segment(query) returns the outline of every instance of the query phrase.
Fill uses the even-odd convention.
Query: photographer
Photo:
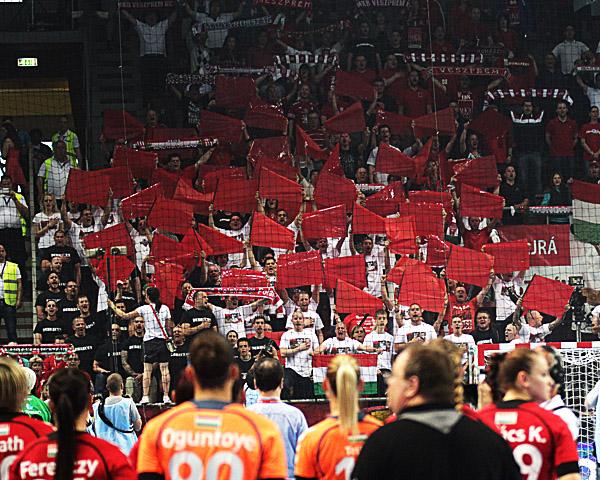
[[[276,354],[275,350],[279,350],[275,341],[265,336],[265,328],[266,322],[265,317],[261,315],[257,315],[253,320],[254,337],[249,338],[249,342],[252,356],[256,357],[263,351],[269,354],[267,355],[275,358]]]

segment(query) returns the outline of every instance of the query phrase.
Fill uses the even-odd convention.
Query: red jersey
[[[579,131],[579,137],[584,140],[588,147],[594,152],[600,150],[600,123],[587,123],[582,125]],[[591,156],[584,150],[583,154],[583,158],[588,161],[591,161]]]
[[[407,88],[401,91],[397,99],[397,102],[404,107],[403,114],[408,117],[415,118],[428,114],[427,106],[432,104],[431,94],[426,90],[419,87],[416,89]]]
[[[490,237],[492,229],[493,228],[488,227],[476,231],[470,230],[465,230],[463,233],[463,237],[464,247],[475,250],[480,252],[484,245],[490,242]]]
[[[568,118],[563,122],[558,119],[558,117],[554,117],[546,126],[546,132],[550,134],[551,139],[550,146],[550,156],[574,156],[574,140],[577,135],[578,131],[577,123],[572,119]]]
[[[128,462],[125,456],[118,447],[113,444],[83,432],[78,432],[76,437],[77,447],[77,453],[73,463],[74,479],[115,480],[132,480],[137,479],[137,475]],[[53,433],[37,440],[28,446],[27,450],[20,454],[15,460],[10,470],[9,480],[54,480],[56,465],[55,460],[57,449],[57,434]]]
[[[52,426],[46,423],[28,416],[21,413],[4,413],[0,415],[0,479],[5,479],[8,475],[8,471],[15,458],[19,454],[35,440],[52,432],[53,430]]]
[[[487,406],[479,412],[479,419],[485,424],[498,431],[509,444],[512,449],[515,460],[519,466],[523,480],[548,480],[579,471],[576,445],[566,424],[557,416],[553,412],[545,410],[535,403],[515,400]]]
[[[471,333],[474,328],[474,323],[477,307],[477,300],[476,298],[464,303],[457,303],[456,299],[451,298],[449,307],[448,308],[445,319],[448,323],[449,334],[453,332],[451,324],[451,319],[454,317],[460,317],[463,322],[463,333]]]

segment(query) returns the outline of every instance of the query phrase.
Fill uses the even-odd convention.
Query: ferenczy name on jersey
[[[189,447],[199,447],[203,448],[210,447],[219,447],[237,452],[242,448],[250,452],[256,450],[258,447],[257,441],[253,436],[241,434],[235,432],[207,431],[182,431],[171,428],[167,428],[161,433],[160,443],[162,447],[169,449],[173,449],[177,451],[184,450]]]
[[[50,462],[35,462],[25,461],[20,464],[19,469],[21,478],[34,477],[55,476],[56,463],[54,461]],[[94,475],[99,464],[99,460],[87,460],[79,460],[74,462],[74,467],[73,472],[74,476],[79,476],[73,478],[94,478]]]

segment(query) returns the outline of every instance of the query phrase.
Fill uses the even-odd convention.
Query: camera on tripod
[[[106,250],[101,247],[96,248],[86,249],[84,252],[87,258],[95,258],[102,257],[106,254]],[[115,256],[127,256],[127,246],[112,246],[109,250],[110,255]]]

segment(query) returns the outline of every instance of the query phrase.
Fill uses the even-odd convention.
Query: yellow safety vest
[[[25,218],[18,212],[19,214],[20,221],[23,238],[27,236],[27,222]],[[20,201],[24,199],[23,195],[20,194],[15,192],[16,199],[20,202]]]
[[[47,191],[48,187],[47,183],[48,181],[48,176],[51,169],[52,163],[53,159],[54,161],[54,156],[52,156],[44,161],[45,170],[44,171],[44,190]],[[70,161],[71,166],[76,168],[78,165],[77,159],[76,157],[72,157],[71,156]]]
[[[74,132],[67,130],[63,140],[66,145],[66,152],[70,159],[77,158],[74,145],[75,138],[76,136]],[[52,144],[56,143],[61,137],[57,131],[52,137]]]
[[[12,306],[16,306],[17,298],[18,285],[17,272],[18,267],[16,263],[6,261],[4,271],[2,277],[4,285],[4,301],[7,305]]]

